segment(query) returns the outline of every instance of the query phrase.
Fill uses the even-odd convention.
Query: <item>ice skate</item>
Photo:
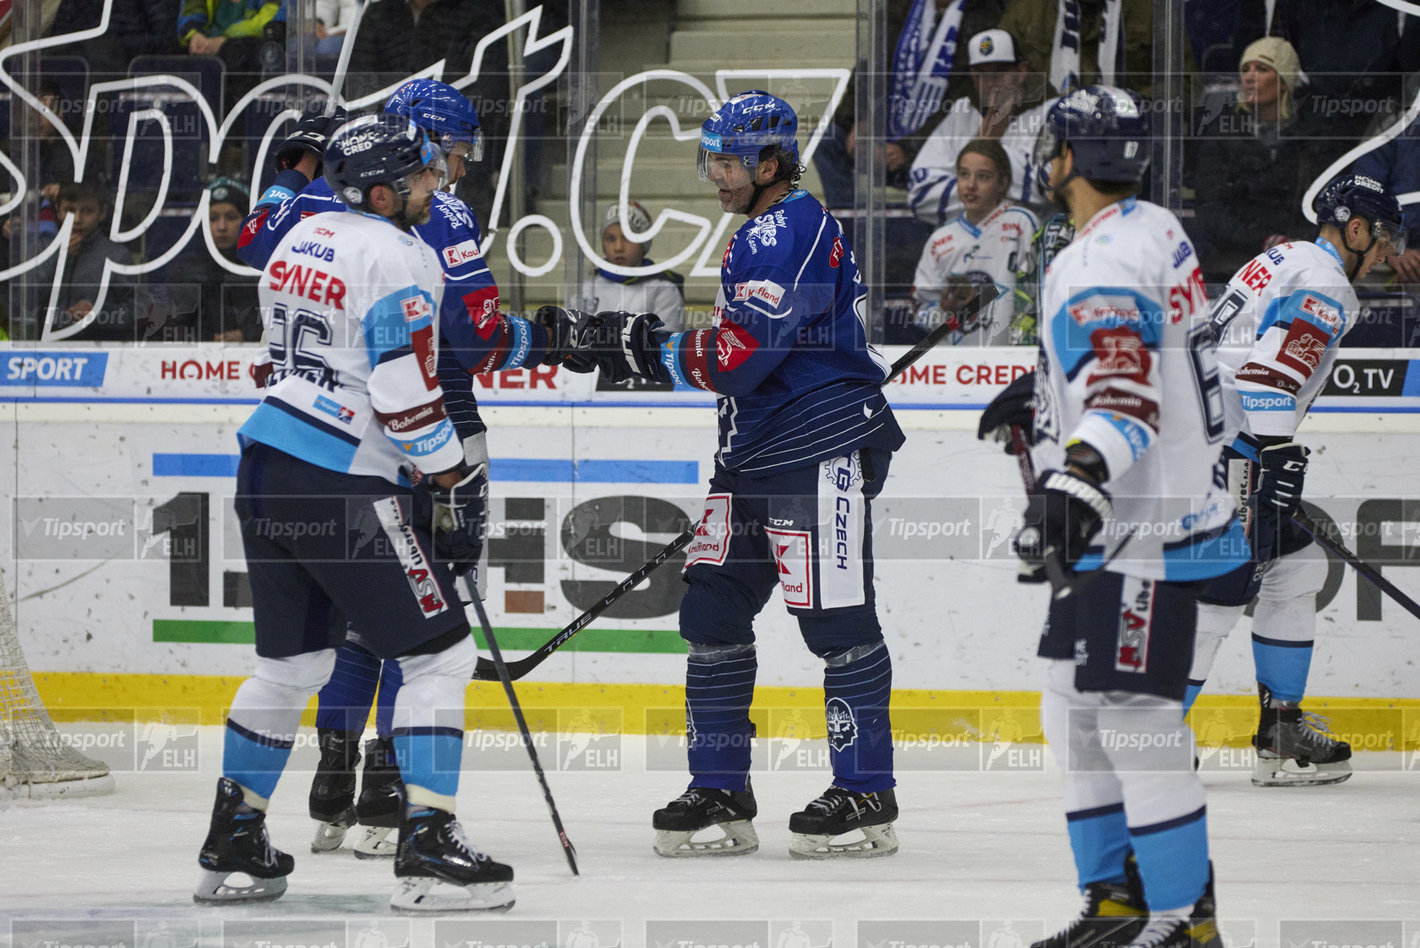
[[[789,850],[792,858],[819,859],[843,857],[873,857],[890,855],[898,850],[898,842],[892,824],[899,814],[893,789],[869,793],[858,793],[831,785],[822,795],[808,804],[804,810],[791,815],[789,826],[792,834]],[[855,837],[845,840],[837,838],[850,834]]]
[[[385,736],[372,739],[365,744],[365,763],[360,794],[355,806],[360,827],[354,846],[355,857],[363,859],[393,857],[398,849],[398,832],[403,805],[402,784],[391,737]]]
[[[1204,895],[1194,906],[1187,918],[1155,917],[1151,919],[1125,948],[1223,948],[1223,942],[1218,931],[1212,879],[1210,870],[1210,879]]]
[[[286,877],[293,871],[294,858],[271,847],[264,821],[266,815],[261,811],[238,812],[243,800],[243,789],[228,777],[219,778],[209,832],[198,856],[203,872],[192,898],[197,903],[212,903],[270,901],[279,898],[287,888]]]
[[[1148,921],[1148,911],[1136,878],[1132,874],[1129,883],[1090,883],[1085,886],[1083,909],[1081,915],[1060,932],[1033,944],[1030,948],[1123,948],[1143,930]]]
[[[1253,739],[1257,757],[1251,782],[1256,786],[1270,787],[1287,786],[1315,786],[1342,783],[1351,776],[1351,748],[1348,743],[1335,739],[1328,730],[1324,718],[1301,710],[1298,702],[1282,702],[1275,699],[1264,685],[1259,684],[1262,709],[1258,730]]]
[[[397,887],[391,902],[391,909],[403,913],[466,911],[502,911],[512,907],[515,900],[512,884],[514,876],[513,869],[474,849],[465,838],[460,825],[452,813],[431,808],[419,810],[401,823],[395,865]]]
[[[670,857],[739,855],[757,852],[759,841],[751,821],[757,814],[757,805],[748,780],[744,792],[733,792],[720,789],[693,787],[653,814],[653,828],[657,831],[653,849],[658,855]],[[709,838],[695,839],[696,835],[707,830],[715,831]]]
[[[358,734],[349,734],[333,729],[319,729],[318,736],[321,755],[308,800],[309,814],[318,824],[311,846],[313,853],[334,851],[340,848],[350,827],[356,824],[357,816],[354,804],[356,780],[355,768],[360,759]]]

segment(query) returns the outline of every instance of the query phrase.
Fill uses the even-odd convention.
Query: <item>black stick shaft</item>
[[[1315,539],[1317,543],[1352,567],[1354,570],[1414,616],[1420,619],[1420,605],[1384,577],[1379,570],[1357,556],[1338,540],[1332,537],[1305,514],[1300,511],[1292,516],[1292,520]]]

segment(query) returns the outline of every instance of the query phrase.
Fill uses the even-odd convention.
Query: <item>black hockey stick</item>
[[[542,768],[506,664],[503,659],[493,631],[476,588],[470,583],[469,590],[474,608],[493,657],[493,661],[504,688],[521,735],[522,741],[527,750],[554,826],[573,876],[579,875],[576,859],[575,849],[564,828],[544,772]]]
[[[1379,570],[1354,554],[1338,539],[1331,536],[1303,512],[1299,511],[1292,516],[1292,522],[1312,536],[1318,544],[1353,568],[1356,572],[1417,618],[1420,618],[1420,605],[1384,577]]]
[[[617,585],[600,601],[579,616],[533,653],[506,666],[512,680],[520,679],[566,643],[570,638],[601,615],[614,603],[637,586],[668,559],[689,544],[695,534],[695,526],[687,528],[660,551]],[[888,384],[953,331],[953,326],[944,322],[916,344],[906,353],[894,362],[883,384]],[[976,319],[980,312],[1000,295],[1000,287],[994,283],[982,286],[958,316],[957,326]],[[495,680],[500,676],[494,662],[480,656],[473,674],[474,680]]]

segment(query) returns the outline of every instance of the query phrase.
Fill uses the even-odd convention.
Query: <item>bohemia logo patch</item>
[[[745,362],[758,347],[759,343],[747,329],[731,321],[726,321],[720,326],[716,338],[716,352],[719,369],[725,372],[732,371]]]
[[[856,718],[851,707],[842,698],[834,697],[826,702],[825,709],[828,743],[835,752],[842,752],[855,743],[858,731]]]

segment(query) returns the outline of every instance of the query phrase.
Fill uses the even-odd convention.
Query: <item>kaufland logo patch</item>
[[[1339,330],[1341,326],[1341,320],[1340,316],[1333,307],[1329,306],[1319,299],[1309,294],[1304,297],[1300,307],[1303,312],[1315,317],[1334,331]]]
[[[455,245],[444,248],[442,252],[447,268],[453,268],[469,261],[481,258],[481,252],[476,242],[471,238]]]
[[[429,315],[431,308],[426,300],[421,295],[402,299],[400,303],[406,322],[415,322]]]
[[[734,301],[742,301],[753,299],[761,299],[776,307],[781,304],[785,291],[782,286],[773,281],[765,280],[758,280],[737,284]]]

